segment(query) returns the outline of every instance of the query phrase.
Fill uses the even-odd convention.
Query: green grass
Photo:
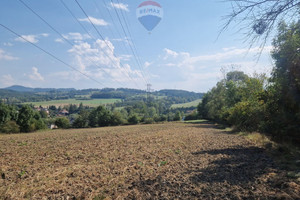
[[[53,105],[58,107],[59,106],[63,106],[71,104],[75,104],[80,105],[78,104],[83,103],[84,106],[96,107],[100,105],[107,104],[112,104],[121,101],[120,99],[100,99],[82,100],[71,99],[68,99],[64,100],[54,100],[50,101],[32,102],[27,102],[23,104],[32,104],[35,106],[41,106],[45,107]]]
[[[193,107],[197,107],[198,105],[202,100],[203,99],[198,99],[196,100],[191,102],[180,104],[174,104],[170,107],[174,109],[179,108],[186,108]]]
[[[90,98],[92,96],[90,95],[75,95],[75,98]]]
[[[208,120],[201,119],[199,120],[194,120],[184,121],[184,123],[186,123],[197,124],[205,122],[208,122]]]

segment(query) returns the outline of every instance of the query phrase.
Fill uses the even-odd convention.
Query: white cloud
[[[117,86],[115,82],[119,82],[119,88],[121,82],[123,87],[128,84],[131,85],[128,87],[135,87],[133,80],[137,81],[141,81],[142,73],[138,70],[132,69],[130,65],[126,64],[125,63],[121,64],[121,60],[125,60],[129,59],[132,55],[123,55],[117,58],[114,54],[114,45],[108,40],[103,41],[99,39],[93,43],[84,42],[80,42],[75,45],[68,51],[73,58],[73,62],[72,66],[81,72],[91,77],[107,84]],[[64,72],[54,74],[59,77],[73,81],[78,81],[87,78],[78,73],[74,71]]]
[[[124,55],[126,54],[122,55],[119,56],[121,60],[127,61],[131,61],[130,60],[132,57],[132,55]]]
[[[111,39],[111,41],[122,42],[124,42],[129,45],[132,45],[132,41],[131,43],[130,38],[124,37],[125,38],[121,38]]]
[[[260,47],[246,48],[237,48],[233,47],[229,48],[223,48],[222,51],[217,53],[204,55],[195,56],[191,56],[189,53],[185,52],[176,52],[166,48],[164,50],[165,53],[164,60],[170,60],[170,57],[173,57],[172,61],[166,64],[166,66],[170,66],[187,67],[193,69],[197,66],[199,66],[199,63],[211,62],[215,63],[232,62],[232,60],[235,60],[246,59],[246,57],[251,56],[254,58],[254,56],[260,53],[264,54],[268,53],[272,50],[272,46],[268,46],[263,49],[259,48]],[[177,62],[171,62],[175,60]],[[174,58],[178,59],[174,60]]]
[[[144,63],[144,68],[148,68],[149,66],[153,64],[154,63],[151,63],[147,61]]]
[[[1,78],[1,84],[5,87],[10,86],[15,84],[13,77],[9,74],[5,75],[2,75]]]
[[[21,37],[15,38],[15,41],[26,43],[28,41],[32,43],[37,43],[39,42],[38,38],[43,37],[47,37],[50,35],[46,33],[41,33],[43,34],[29,35],[21,35]]]
[[[165,66],[170,67],[178,66],[174,63],[166,63]]]
[[[166,60],[167,59],[170,57],[176,58],[179,54],[178,53],[167,48],[165,48],[164,51],[165,51],[165,55],[164,59]]]
[[[13,46],[13,44],[9,42],[4,42],[3,45],[5,46],[9,46],[9,47]]]
[[[40,40],[37,39],[37,35],[22,35],[22,37],[19,37],[14,40],[17,41],[26,43],[28,41],[32,43],[36,43]]]
[[[82,41],[80,40],[90,39],[90,36],[87,34],[83,34],[76,32],[71,32],[67,34],[63,34],[63,37],[68,40],[78,40]],[[59,38],[59,39],[63,40],[60,38]]]
[[[39,73],[37,68],[36,67],[32,67],[32,71],[31,74],[28,75],[28,76],[31,80],[38,81],[44,81],[44,77]]]
[[[111,6],[115,8],[123,10],[129,12],[128,5],[129,4],[117,3],[112,3],[111,1]]]
[[[206,91],[214,86],[221,79],[221,75],[220,69],[223,67],[229,66],[233,64],[241,66],[239,69],[250,75],[254,73],[261,73],[270,74],[273,65],[270,56],[271,46],[267,46],[263,50],[258,47],[248,48],[241,48],[233,47],[220,49],[219,51],[208,54],[192,55],[192,53],[186,52],[175,51],[167,48],[163,49],[163,54],[159,56],[157,60],[153,61],[152,67],[148,68],[152,73],[161,74],[159,75],[165,79],[158,78],[153,80],[164,88],[168,87],[172,88],[175,84],[178,89],[184,89],[196,91]],[[260,52],[261,54],[259,61],[257,56]]]
[[[62,38],[58,38],[53,41],[60,43],[64,43],[64,40]]]
[[[19,58],[12,56],[8,54],[2,49],[0,49],[0,60],[8,60],[9,61],[14,60],[18,60]]]
[[[40,36],[47,37],[50,35],[47,33],[43,33],[41,34],[40,35]]]
[[[103,26],[107,26],[108,24],[105,20],[101,19],[99,19],[92,17],[89,16],[88,18],[83,18],[78,20],[81,21],[90,23],[90,20],[94,25]]]

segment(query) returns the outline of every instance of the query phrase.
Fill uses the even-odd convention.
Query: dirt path
[[[0,135],[0,199],[93,199],[97,200],[106,199],[300,199],[300,189],[298,184],[283,178],[284,171],[280,170],[261,148],[257,147],[241,136],[227,134],[209,124],[196,124],[169,123],[165,124],[74,130],[58,131],[20,135]]]

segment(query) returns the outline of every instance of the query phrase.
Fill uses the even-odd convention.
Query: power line
[[[112,16],[111,12],[109,10],[108,5],[107,5],[105,0],[102,1],[104,7],[106,8],[107,13],[108,13],[113,24],[116,28],[116,31],[118,35],[121,39],[122,47],[123,45],[123,50],[125,50],[129,55],[130,53],[130,49],[129,51],[127,45],[125,45],[126,43],[128,44],[129,42],[127,37],[125,36],[124,36],[126,41],[124,43],[122,37],[117,27],[117,23],[116,25],[114,18]],[[101,10],[96,1],[94,0],[93,1],[96,7],[99,11]],[[114,38],[115,36],[115,35],[111,27],[110,26],[108,27],[113,36]],[[140,66],[141,66],[142,66],[140,62],[136,64],[139,65],[139,67],[141,71],[142,74],[143,72],[143,71]],[[100,13],[99,15],[101,14],[101,18],[104,18],[102,14],[101,13],[102,12],[98,12]],[[133,43],[135,51],[137,52],[136,48],[134,43]],[[123,18],[124,18],[123,12],[122,14]],[[136,53],[138,57],[140,56]],[[129,31],[130,36],[131,38],[131,35]],[[128,27],[126,23],[127,29]],[[126,22],[125,19],[124,21]],[[119,4],[119,1],[118,2]]]
[[[113,18],[112,17],[111,13],[109,12],[108,8],[105,4],[105,1],[102,1],[103,4],[106,9],[107,10],[110,17],[112,21],[114,26],[116,27],[116,31],[119,36],[121,39],[121,41],[120,41],[122,44],[123,48],[123,52],[127,51],[128,54],[130,54],[127,47],[126,46],[122,40],[122,38],[115,23]],[[98,11],[100,18],[103,18],[104,20],[104,17],[102,13],[101,14],[101,10],[100,8],[95,0],[93,0],[94,5],[95,5],[99,12]],[[113,30],[112,30],[111,26],[108,26],[108,28],[110,31],[113,37],[116,38],[116,37]],[[130,73],[127,71],[126,69],[127,73]]]
[[[58,31],[49,23],[36,12],[29,6],[23,1],[21,0],[18,1],[20,2],[28,9],[34,14],[47,25],[55,32],[65,41],[70,45],[73,46],[77,45],[66,38]],[[103,72],[109,76],[111,76],[113,80],[117,82],[122,86],[122,83],[115,79],[108,73],[97,65],[95,66],[100,69]],[[111,57],[107,55],[105,51],[103,51],[104,54],[110,59],[111,59],[112,62],[115,62],[110,58]],[[86,30],[90,37],[92,37],[89,33],[84,27],[85,26],[81,26],[85,29],[83,30]],[[73,16],[77,19],[74,15]],[[92,62],[90,59],[89,60]]]
[[[105,18],[101,11],[100,7],[96,1],[94,0],[93,0],[94,6],[95,4],[96,9],[98,9],[99,17],[103,19]],[[113,38],[117,38],[114,33],[113,29],[110,27],[112,26],[108,26],[108,28]],[[122,43],[124,47],[125,47],[124,44],[125,43]],[[125,48],[123,50],[125,53]]]
[[[27,39],[25,38],[21,35],[12,30],[6,26],[2,24],[0,24],[0,26],[1,26],[10,32],[17,36],[21,38],[25,41],[29,43],[35,47],[42,51],[53,58],[62,63],[68,67],[88,78],[105,87],[107,87],[104,84],[98,81],[86,74],[78,70],[72,66],[68,64],[62,60],[51,53],[42,48],[35,44],[31,42]]]
[[[76,17],[74,14],[69,8],[63,1],[64,0],[60,0],[60,1],[63,5],[68,11],[75,20],[82,28],[93,40],[94,38],[94,41],[97,41],[87,30],[82,24]],[[98,67],[100,69],[106,74],[112,77],[113,80],[117,82],[122,86],[123,86],[121,82],[120,82],[114,78],[108,73],[104,70],[102,68]],[[101,51],[111,60],[114,64],[114,62],[110,56],[108,55],[107,54],[105,51]],[[117,66],[116,62],[115,65]]]
[[[127,20],[126,19],[124,15],[125,15],[122,9],[121,8],[120,12],[122,16],[123,20],[124,21],[128,32],[133,45],[133,47],[137,55],[138,61],[139,61],[139,65],[142,71],[144,71],[142,65],[143,67],[143,65],[140,59],[141,58],[138,53],[138,50],[137,49],[131,33],[130,30],[128,23],[129,25],[129,21]],[[146,71],[145,73],[147,74],[148,78],[150,78],[148,73]],[[120,2],[121,1],[117,0],[118,4],[120,4]]]
[[[129,43],[128,43],[133,54],[135,58],[135,60],[137,63],[140,69],[144,80],[147,85],[147,82],[143,73],[143,70],[137,58],[137,56],[131,44]],[[127,38],[129,38],[126,32],[120,17],[118,11],[117,13],[117,8],[116,10],[115,6],[112,5],[112,6],[114,9],[120,24],[124,33]],[[111,3],[114,4],[113,0],[111,0]]]
[[[97,33],[102,39],[106,44],[116,58],[118,56],[115,56],[113,49],[112,49],[102,35],[91,20],[83,8],[79,3],[77,0],[75,0],[75,1],[79,7],[85,15],[90,23],[91,23],[93,27],[96,31]],[[128,72],[128,75],[134,82],[138,88],[140,88],[132,78]],[[120,63],[125,70],[127,69],[122,65],[121,61]]]
[[[29,6],[25,3],[24,4],[23,0],[19,0],[20,4],[21,3],[28,9],[33,13],[41,20],[46,24],[55,32],[59,35],[68,43],[72,46],[74,45],[73,43],[68,40],[60,33],[51,25],[45,20],[37,13]]]
[[[117,25],[110,11],[109,10],[108,5],[107,5],[105,0],[102,0],[103,5],[106,9],[107,13],[108,13],[111,20],[113,24],[116,28],[116,31],[118,35],[120,38],[121,40],[122,38],[121,34],[117,27]],[[127,46],[126,46],[124,42],[122,42],[124,49],[125,50],[126,50],[128,54],[130,54],[129,51],[130,51]],[[124,38],[127,40],[128,40],[126,37]]]

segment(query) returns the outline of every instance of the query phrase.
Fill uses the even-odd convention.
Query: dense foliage
[[[223,80],[217,83],[217,85],[204,96],[202,103],[199,104],[198,109],[200,115],[204,118],[235,126],[238,130],[253,131],[261,131],[269,134],[278,140],[288,140],[299,143],[300,121],[300,22],[288,26],[282,23],[279,29],[279,33],[273,43],[274,47],[272,54],[275,64],[271,77],[267,79],[262,75],[256,75],[253,77],[246,76],[243,72],[235,71],[227,73],[227,77]]]
[[[36,130],[45,129],[46,127],[45,121],[41,118],[41,116],[39,112],[33,110],[30,106],[26,105],[25,105],[20,108],[19,108],[1,103],[0,104],[0,132],[7,133],[29,132],[36,131]]]

